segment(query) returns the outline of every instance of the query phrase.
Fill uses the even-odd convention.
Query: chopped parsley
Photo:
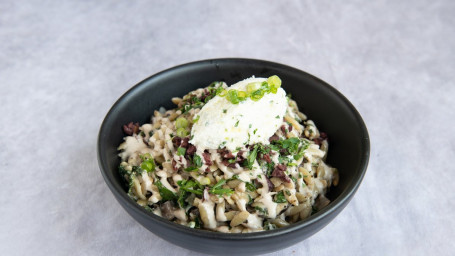
[[[173,192],[165,187],[161,182],[162,181],[158,180],[155,183],[155,184],[158,188],[158,189],[163,201],[172,201],[177,200],[177,195]]]
[[[267,208],[262,208],[258,206],[257,207],[256,205],[255,210],[259,212],[263,215],[268,215],[268,211]]]
[[[270,223],[269,221],[265,221],[263,226],[264,230],[273,230],[277,228],[275,224]]]
[[[209,193],[219,195],[221,196],[225,194],[229,195],[233,193],[233,190],[229,189],[225,189],[221,187],[226,183],[226,181],[225,179],[221,179],[221,180],[217,182],[214,186],[209,189]]]
[[[290,175],[290,179],[295,183],[293,184],[297,184],[297,179],[295,177],[291,176]]]
[[[195,154],[193,158],[193,163],[194,163],[196,167],[201,167],[202,165],[202,160],[200,156],[196,154]]]
[[[182,190],[188,192],[193,193],[197,195],[202,195],[204,187],[198,182],[194,180],[181,180],[176,182],[179,186],[181,191]]]
[[[252,169],[253,164],[257,157],[258,147],[258,145],[255,145],[253,151],[251,151],[247,158],[246,164],[247,162],[247,167],[250,169]]]
[[[184,156],[186,152],[186,148],[180,147],[178,147],[177,151],[177,155],[182,156]]]
[[[200,169],[194,166],[190,166],[184,169],[184,171],[188,172],[192,172],[197,171]]]
[[[252,183],[248,182],[245,182],[245,186],[247,190],[252,192],[256,190],[256,186]]]
[[[286,203],[287,201],[285,196],[283,192],[284,191],[280,191],[276,194],[274,202],[279,203]]]

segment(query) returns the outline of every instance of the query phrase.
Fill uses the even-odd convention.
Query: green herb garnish
[[[200,116],[199,115],[195,115],[197,116],[193,119],[193,123],[197,123],[197,122],[200,118]]]
[[[176,183],[179,185],[181,191],[182,190],[188,192],[193,193],[197,195],[202,195],[204,187],[196,181],[192,180],[181,180]]]
[[[155,184],[158,188],[159,192],[161,196],[164,201],[172,201],[177,200],[177,195],[173,192],[165,187],[161,182],[162,181],[158,180],[155,183]]]
[[[178,197],[177,201],[179,205],[182,209],[186,207],[187,206],[186,199],[191,193],[197,194],[198,195],[202,195],[203,193],[203,186],[198,183],[197,181],[189,180],[181,180],[176,183],[179,187]]]
[[[295,177],[291,176],[290,177],[290,178],[294,183],[295,184],[297,185],[297,179]]]
[[[258,211],[264,215],[268,215],[268,212],[267,208],[262,208],[258,206],[257,207],[256,205],[255,210]]]
[[[275,198],[275,202],[278,203],[286,203],[287,201],[283,192],[284,191],[280,191],[276,194]]]
[[[176,119],[175,124],[176,128],[184,128],[188,127],[188,120],[184,118],[180,117]]]
[[[250,169],[252,169],[253,164],[257,157],[258,145],[255,145],[253,151],[251,151],[247,158],[247,167]]]
[[[226,183],[226,180],[224,179],[222,179],[216,183],[211,189],[210,187],[209,193],[218,195],[222,195],[226,194],[229,195],[233,193],[234,192],[230,189],[225,189],[221,187]]]
[[[178,147],[177,151],[177,155],[182,156],[184,156],[186,152],[186,148],[180,147]]]
[[[186,128],[180,127],[181,128],[177,128],[176,133],[177,136],[180,137],[186,137],[188,134],[188,130],[187,132]]]
[[[193,158],[193,162],[195,165],[195,166],[199,168],[200,167],[203,165],[202,162],[202,160],[200,156],[196,154],[195,154]]]
[[[149,153],[145,153],[147,154],[140,155],[140,157],[142,160],[143,161],[140,166],[141,169],[147,171],[147,172],[151,172],[155,170],[156,165],[153,158],[152,157]]]
[[[242,91],[234,89],[226,90],[220,86],[216,91],[216,95],[222,97],[226,96],[226,99],[233,104],[237,104],[249,98],[253,100],[253,101],[257,101],[261,99],[266,93],[271,93],[276,94],[278,89],[281,85],[281,79],[275,75],[270,77],[265,81],[261,83],[259,82],[255,82],[247,84],[246,91]]]
[[[245,182],[245,186],[247,190],[252,192],[256,190],[256,186],[252,183],[248,182]]]

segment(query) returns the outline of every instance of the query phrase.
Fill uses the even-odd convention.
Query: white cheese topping
[[[200,150],[209,149],[216,149],[223,146],[232,151],[247,144],[257,144],[255,143],[269,144],[268,140],[279,128],[286,111],[287,105],[286,92],[280,87],[276,94],[270,93],[266,93],[259,101],[254,101],[249,98],[237,104],[230,103],[225,97],[216,96],[207,103],[203,107],[199,113],[199,120],[193,125],[191,133],[193,137],[190,142]],[[246,87],[249,83],[266,81],[268,79],[262,78],[255,78],[254,77],[238,82],[227,89],[236,89],[240,91],[246,91]]]

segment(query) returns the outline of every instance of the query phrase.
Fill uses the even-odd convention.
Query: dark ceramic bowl
[[[99,133],[97,149],[99,165],[106,183],[122,207],[139,223],[158,236],[174,244],[192,250],[212,254],[248,255],[272,252],[292,245],[305,239],[320,230],[338,215],[353,197],[365,174],[369,158],[369,138],[367,129],[360,115],[349,101],[335,89],[323,81],[303,71],[284,65],[260,60],[244,59],[213,59],[186,64],[163,71],[144,80],[125,93],[113,106],[105,117]],[[149,122],[152,112],[162,106],[173,109],[171,98],[177,96],[181,97],[190,91],[207,85],[214,81],[222,80],[230,84],[254,75],[261,78],[277,74],[283,81],[282,87],[296,100],[301,111],[314,121],[319,129],[329,135],[329,150],[327,162],[339,170],[340,178],[339,185],[331,189],[328,195],[332,202],[326,207],[303,221],[275,230],[241,234],[227,234],[194,229],[174,223],[148,212],[128,197],[118,172],[119,162],[117,148],[123,139],[122,125],[132,121],[142,123]]]

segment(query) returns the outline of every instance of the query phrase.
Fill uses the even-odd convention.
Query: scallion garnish
[[[215,94],[221,97],[227,96],[225,98],[233,104],[237,104],[249,98],[253,100],[253,101],[257,101],[261,99],[266,93],[271,93],[276,94],[278,89],[281,85],[281,79],[275,75],[270,77],[265,81],[261,83],[259,82],[255,82],[247,84],[246,91],[241,91],[234,89],[229,89],[228,91],[221,87],[218,88]],[[223,113],[227,113],[224,111],[223,109]]]

